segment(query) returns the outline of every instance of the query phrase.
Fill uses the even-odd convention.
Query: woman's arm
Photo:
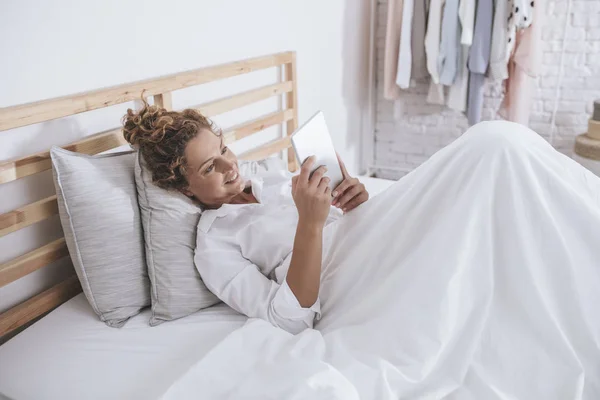
[[[328,186],[329,178],[323,176],[326,171],[325,167],[318,168],[311,176],[310,171],[315,159],[311,156],[302,166],[300,174],[292,179],[292,193],[299,215],[299,219],[296,232],[291,262],[286,278],[287,284],[302,307],[308,308],[314,305],[318,298],[320,283],[322,256],[322,231],[329,212],[331,200],[331,193]]]
[[[280,285],[275,281],[264,276],[257,266],[243,256],[239,244],[221,237],[207,234],[199,230],[197,238],[197,246],[194,259],[195,264],[206,287],[220,299],[235,310],[251,318],[261,318],[280,328],[295,334],[313,326],[315,317],[320,311],[318,304],[310,308],[302,308],[298,303],[297,299],[285,282]]]
[[[301,306],[304,308],[309,308],[317,301],[319,292],[322,257],[322,226],[316,226],[306,222],[299,221],[296,231],[291,262],[286,279],[289,287]]]

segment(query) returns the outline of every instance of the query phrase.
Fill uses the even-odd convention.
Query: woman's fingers
[[[343,206],[343,211],[346,212],[353,210],[355,208],[368,200],[369,196],[367,192],[365,191],[360,193],[348,202],[346,204],[344,208]]]
[[[327,171],[327,169],[325,166],[321,166],[315,170],[310,178],[310,182],[309,180],[310,185],[314,187],[318,187],[324,175]]]
[[[344,209],[347,203],[364,190],[361,186],[363,185],[358,184],[360,185],[354,185],[343,194],[338,201],[336,206],[342,209]]]
[[[291,181],[292,185],[292,194],[294,195],[296,192],[298,184],[299,176],[297,175],[295,176],[293,176]]]
[[[344,179],[346,179],[350,176],[349,175],[346,168],[344,163],[338,153],[336,151],[336,154],[342,173]]]
[[[344,179],[344,181],[337,186],[332,193],[334,198],[331,204],[337,207],[342,195],[350,188],[352,187],[360,184],[360,181],[356,178],[347,178],[349,179]]]
[[[354,180],[355,179],[351,178],[349,179],[345,179],[336,187],[332,193],[333,197],[334,197],[333,202],[334,203],[338,200],[341,195],[350,187],[355,184]]]
[[[311,156],[304,161],[301,167],[300,173],[299,176],[300,181],[303,182],[308,183],[310,176],[310,174],[311,170],[316,158],[315,156]]]
[[[320,181],[320,182],[317,188],[319,193],[325,193],[327,189],[329,189],[328,184],[329,186],[330,178],[326,177],[323,177]]]

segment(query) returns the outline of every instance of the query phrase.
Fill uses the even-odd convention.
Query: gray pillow
[[[71,152],[54,146],[51,150],[54,181],[57,193],[59,213],[66,241],[73,264],[87,300],[101,320],[111,327],[121,327],[131,317],[150,304],[150,292],[144,253],[143,235],[134,179],[135,152],[125,152],[92,156]]]
[[[152,305],[151,326],[155,326],[163,322],[183,317],[219,302],[218,298],[205,287],[195,267],[194,258],[197,225],[201,214],[201,208],[183,194],[164,190],[154,185],[142,155],[138,154],[135,166],[135,178],[144,231],[147,264],[151,285]]]

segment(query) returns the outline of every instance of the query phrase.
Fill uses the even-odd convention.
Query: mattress
[[[166,389],[175,377],[179,376],[227,335],[245,323],[246,318],[223,304],[218,305],[178,320],[152,327],[148,325],[150,310],[145,311],[129,320],[122,329],[109,328],[98,319],[82,293],[59,307],[47,316],[0,347],[0,392],[14,400],[72,399],[154,399]]]
[[[365,186],[370,195],[373,196],[380,193],[397,181],[364,176],[358,176],[359,179]]]
[[[175,321],[164,323],[156,327],[148,327],[150,310],[146,310],[129,320],[123,328],[117,329],[109,327],[97,319],[82,293],[59,307],[48,315],[0,347],[0,394],[16,400],[71,399],[152,399],[163,393],[173,381],[207,353],[226,336],[244,324],[247,319],[223,304],[218,305]],[[359,177],[372,196],[386,189],[394,181],[365,177]]]

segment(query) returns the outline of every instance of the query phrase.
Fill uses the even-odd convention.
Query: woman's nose
[[[219,163],[218,164],[220,168],[218,169],[222,170],[219,172],[227,172],[233,169],[235,163],[223,157],[218,159]]]

